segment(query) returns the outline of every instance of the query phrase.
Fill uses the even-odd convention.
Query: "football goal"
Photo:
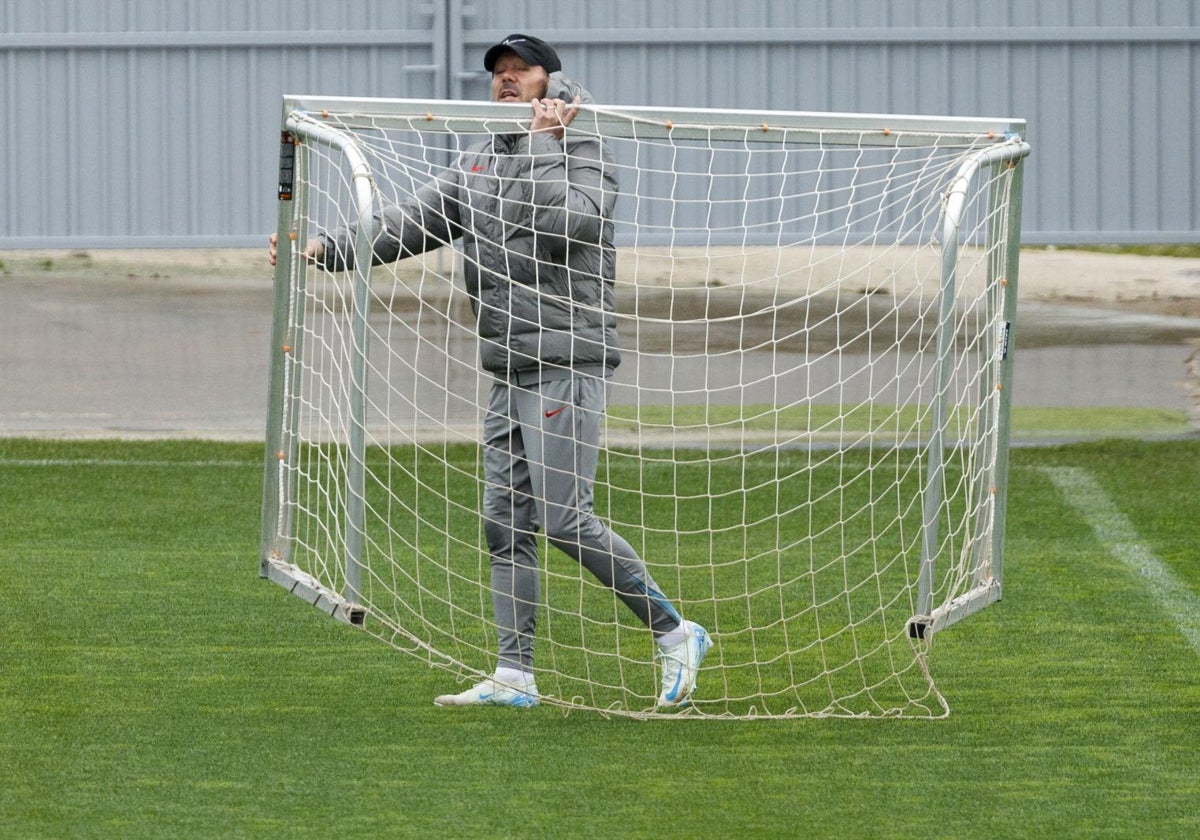
[[[572,204],[566,214],[600,213],[592,228],[611,230],[608,269],[573,272],[569,290],[529,282],[557,244],[513,204],[537,204],[537,180],[507,181],[463,155],[529,154],[529,105],[290,96],[284,99],[279,192],[279,247],[271,354],[260,573],[331,615],[447,672],[446,689],[455,691],[493,672],[497,653],[484,518],[484,424],[493,377],[481,364],[481,302],[471,278],[484,270],[524,284],[521,296],[585,321],[601,305],[573,289],[611,287],[621,363],[611,374],[594,490],[594,510],[641,555],[654,579],[688,618],[705,626],[714,640],[686,715],[738,719],[801,716],[943,716],[950,707],[931,677],[930,654],[938,632],[1000,598],[1023,162],[1029,151],[1021,120],[584,106],[560,138],[570,168],[573,143],[606,150],[586,164],[603,169],[606,199]],[[598,579],[540,537],[535,673],[544,705],[639,717],[680,716],[654,709],[659,685],[651,634]],[[372,265],[373,246],[426,217],[469,208],[462,194],[422,189],[450,170],[457,189],[502,194],[494,217],[430,232],[424,253]],[[481,266],[478,248],[462,246],[468,224],[505,243],[524,225],[543,238]],[[339,231],[348,245],[339,262],[306,259],[310,244]]]

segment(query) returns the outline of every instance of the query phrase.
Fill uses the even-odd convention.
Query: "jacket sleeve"
[[[459,198],[461,186],[461,170],[456,165],[444,171],[437,177],[419,188],[413,196],[403,202],[386,205],[375,210],[373,216],[377,232],[372,242],[372,265],[378,265],[425,252],[449,243],[461,235]],[[323,266],[330,271],[351,270],[354,266],[354,246],[358,231],[356,222],[319,234],[325,245]]]
[[[608,148],[599,138],[587,136],[572,137],[569,126],[562,141],[545,131],[530,136],[533,227],[537,233],[554,238],[561,238],[563,248],[566,240],[591,244],[599,244],[611,219],[618,191],[615,163]]]

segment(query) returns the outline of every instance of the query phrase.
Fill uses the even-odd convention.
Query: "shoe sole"
[[[539,706],[539,698],[528,695],[516,698],[508,702],[492,702],[490,698],[481,698],[480,702],[459,703],[454,701],[456,695],[449,695],[445,697],[446,702],[442,702],[442,697],[435,698],[433,704],[438,707],[472,707],[489,706],[498,707],[531,708]]]

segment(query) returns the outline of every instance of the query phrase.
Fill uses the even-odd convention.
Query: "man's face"
[[[509,52],[500,56],[494,63],[491,89],[493,101],[500,102],[529,102],[536,98],[544,98],[548,87],[549,77],[544,68],[539,65],[530,66],[515,53]]]

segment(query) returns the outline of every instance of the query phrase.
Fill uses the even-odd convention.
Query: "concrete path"
[[[262,251],[231,251],[46,253],[0,252],[0,436],[103,437],[153,437],[260,440],[264,433],[273,276]],[[1136,405],[1188,410],[1196,404],[1188,382],[1188,362],[1200,340],[1200,260],[1111,256],[1061,251],[1028,251],[1022,258],[1014,398],[1016,405]]]

